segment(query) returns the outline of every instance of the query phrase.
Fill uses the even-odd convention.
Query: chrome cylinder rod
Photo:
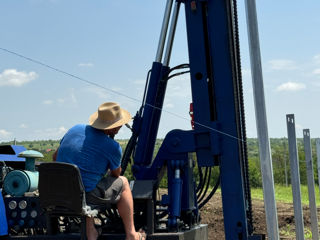
[[[160,63],[162,59],[163,52],[166,36],[169,22],[170,18],[173,1],[174,0],[167,0],[164,17],[163,20],[161,31],[159,39],[158,47],[155,61]]]
[[[178,19],[179,11],[181,2],[176,2],[174,6],[173,14],[170,27],[168,38],[168,41],[166,47],[165,55],[163,63],[164,66],[169,66],[169,62],[170,60],[173,43]]]

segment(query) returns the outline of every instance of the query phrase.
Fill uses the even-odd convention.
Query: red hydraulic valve
[[[194,120],[193,107],[193,103],[190,103],[190,107],[189,114],[191,118],[191,126],[193,130],[194,128]]]

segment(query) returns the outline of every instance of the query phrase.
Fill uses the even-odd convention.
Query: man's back
[[[102,131],[94,128],[88,125],[78,124],[73,127],[69,130],[61,141],[56,161],[72,163],[78,166],[80,170],[83,182],[87,192],[93,190],[98,182],[105,174],[108,169],[113,170],[120,166],[121,152],[121,147],[117,142],[110,138]]]

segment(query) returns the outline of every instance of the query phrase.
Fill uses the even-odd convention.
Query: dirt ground
[[[216,193],[208,203],[202,208],[201,213],[202,223],[208,224],[208,230],[209,240],[214,240],[218,239],[220,240],[225,239],[224,230],[222,207],[221,200],[221,194]],[[277,202],[277,207],[280,239],[295,239],[295,228],[293,208],[292,204],[285,203],[281,203]],[[265,234],[267,240],[267,235],[265,213],[264,204],[263,200],[253,200],[252,203],[253,212],[254,234]],[[311,239],[310,223],[310,217],[309,208],[306,206],[303,207],[304,223],[305,235],[305,239]],[[318,208],[318,217],[320,212]]]

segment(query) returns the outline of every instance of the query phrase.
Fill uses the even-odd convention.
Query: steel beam
[[[320,138],[317,138],[316,140],[316,144],[317,160],[317,166],[318,178],[318,182],[319,190],[320,192]]]
[[[296,239],[304,240],[304,228],[303,215],[301,201],[300,179],[298,155],[296,139],[295,124],[294,116],[295,115],[291,114],[286,115],[287,123],[288,140],[289,150],[289,154],[291,173],[291,181],[293,198],[294,212],[296,232]]]
[[[268,135],[268,129],[264,94],[263,77],[262,71],[259,38],[257,18],[256,7],[255,0],[246,0],[245,3],[246,7],[247,23],[249,44],[251,65],[252,78],[254,93],[254,98],[256,119],[259,148],[263,187],[266,218],[268,237],[274,240],[279,239],[278,221],[275,197],[271,155],[270,148],[270,143]]]
[[[311,223],[312,239],[314,240],[318,240],[319,238],[318,222],[317,217],[317,211],[315,195],[314,174],[313,170],[312,155],[310,133],[309,129],[305,129],[303,130],[304,142],[305,158],[307,170],[308,195],[309,197],[309,206],[311,219]]]

